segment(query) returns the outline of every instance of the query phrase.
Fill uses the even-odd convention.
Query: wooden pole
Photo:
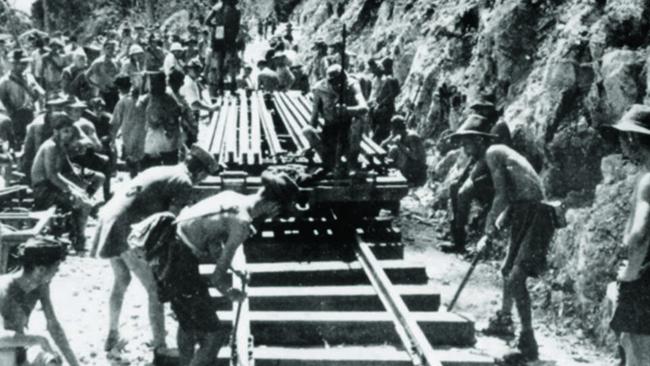
[[[49,33],[50,31],[50,23],[49,14],[48,1],[46,0],[42,0],[43,16],[43,23],[45,31]]]

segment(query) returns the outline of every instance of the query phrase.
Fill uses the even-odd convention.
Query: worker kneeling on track
[[[244,195],[231,191],[224,191],[203,200],[183,210],[177,218],[171,213],[162,213],[153,215],[133,227],[129,242],[134,251],[144,247],[144,257],[151,267],[155,276],[161,302],[169,301],[179,323],[177,339],[181,366],[193,366],[214,365],[220,347],[227,336],[218,319],[208,291],[208,283],[199,274],[200,258],[210,258],[217,266],[209,281],[221,292],[234,301],[242,301],[245,296],[241,291],[229,287],[227,272],[238,247],[256,231],[252,226],[254,220],[274,217],[295,200],[299,190],[293,180],[283,173],[277,174],[266,172],[262,174],[262,187],[256,194]]]

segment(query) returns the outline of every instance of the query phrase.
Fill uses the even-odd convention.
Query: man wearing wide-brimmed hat
[[[18,260],[21,268],[16,272],[0,275],[0,303],[3,307],[0,316],[0,365],[37,366],[62,365],[62,359],[45,335],[34,333],[28,326],[29,319],[38,302],[46,319],[48,332],[68,365],[75,366],[79,364],[62,327],[55,313],[50,295],[50,284],[66,256],[66,248],[53,239],[40,237],[30,239],[18,247]],[[76,324],[81,331],[82,324]]]
[[[113,109],[119,97],[117,90],[114,85],[114,79],[120,71],[119,64],[115,59],[117,48],[117,44],[114,40],[106,39],[103,44],[102,51],[102,55],[93,61],[88,70],[86,75],[89,82],[95,89],[95,96],[101,96],[104,100],[111,111]]]
[[[527,278],[539,276],[545,269],[547,251],[554,232],[553,214],[543,202],[544,192],[541,179],[529,162],[520,154],[506,145],[491,143],[497,137],[481,128],[482,116],[471,115],[451,137],[461,145],[465,153],[473,160],[485,159],[494,187],[494,198],[485,223],[484,238],[480,241],[488,247],[499,230],[508,225],[510,226],[510,243],[501,270],[504,279],[502,307],[490,321],[485,334],[512,336],[514,332],[511,313],[514,302],[521,320],[521,329],[517,346],[520,351],[515,354],[527,360],[538,359],[538,349],[533,330],[530,298],[526,285]],[[481,252],[486,248],[481,246],[476,251]]]
[[[10,52],[9,58],[11,65],[11,70],[0,79],[0,100],[4,106],[12,122],[15,140],[11,141],[13,149],[18,150],[21,142],[24,140],[27,125],[34,119],[35,104],[41,96],[45,95],[44,90],[36,82],[33,77],[29,77],[25,72],[32,58],[27,57],[22,49],[16,49]]]
[[[650,256],[648,235],[650,226],[650,106],[636,104],[630,107],[620,120],[611,127],[618,132],[618,139],[624,155],[641,168],[632,200],[632,208],[623,238],[623,244],[627,249],[627,261],[617,277],[619,283],[617,303],[610,326],[619,336],[619,342],[624,352],[625,366],[638,366],[650,364],[650,326],[648,321],[650,313]]]
[[[261,175],[262,186],[256,193],[245,195],[232,191],[224,191],[204,199],[182,211],[177,218],[163,214],[152,216],[137,227],[133,232],[150,233],[149,229],[154,226],[159,235],[155,235],[153,240],[144,239],[145,257],[153,269],[158,285],[158,293],[164,301],[169,301],[179,323],[178,332],[178,341],[181,366],[195,365],[200,366],[213,365],[220,348],[226,339],[224,330],[214,310],[208,288],[208,282],[199,274],[199,258],[211,258],[217,266],[209,281],[219,292],[235,301],[242,301],[245,295],[240,291],[230,287],[228,271],[236,251],[254,232],[253,221],[273,218],[292,206],[299,193],[299,188],[289,176],[283,173],[271,173],[267,171]],[[144,238],[153,234],[133,236]],[[137,244],[135,239],[129,244]]]
[[[469,217],[472,202],[477,201],[483,206],[489,206],[494,196],[494,191],[488,167],[484,156],[476,158],[469,156],[469,161],[459,176],[450,184],[450,207],[452,216],[450,232],[452,240],[451,245],[441,244],[440,248],[445,252],[452,252],[461,253],[465,252],[466,238],[466,227]],[[476,135],[482,137],[482,141],[488,145],[496,143],[498,139],[497,135],[491,133],[490,121],[482,115],[473,113],[469,115],[459,129],[450,138],[452,143],[456,145],[460,142],[462,136]]]
[[[169,211],[177,213],[186,205],[190,203],[193,185],[204,179],[208,173],[215,173],[217,169],[217,162],[211,154],[194,144],[186,161],[177,165],[154,167],[143,171],[112,197],[99,212],[99,221],[91,255],[98,251],[100,257],[110,259],[114,274],[114,282],[109,303],[110,314],[109,331],[105,346],[105,351],[110,351],[116,347],[122,346],[118,330],[120,314],[125,292],[133,274],[141,281],[147,291],[149,299],[149,315],[154,347],[165,347],[164,317],[162,305],[159,300],[152,273],[144,261],[141,251],[129,251],[127,240],[131,225],[155,213]]]

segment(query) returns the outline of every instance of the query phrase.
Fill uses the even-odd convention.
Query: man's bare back
[[[540,201],[544,199],[543,186],[540,178],[526,158],[506,145],[498,144],[500,145],[493,145],[486,151],[486,159],[492,175],[496,194],[503,194],[508,203],[527,201]]]

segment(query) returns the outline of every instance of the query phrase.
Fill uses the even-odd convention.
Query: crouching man
[[[239,246],[254,233],[253,221],[274,217],[294,201],[298,193],[298,187],[287,175],[265,172],[262,176],[262,187],[256,194],[244,195],[231,191],[225,191],[205,199],[183,210],[176,219],[171,213],[157,214],[134,226],[129,241],[133,251],[139,252],[152,267],[161,301],[169,301],[179,323],[177,338],[181,366],[204,366],[216,364],[217,354],[227,335],[220,325],[208,291],[208,283],[199,274],[200,258],[210,258],[217,266],[209,281],[221,292],[235,301],[241,301],[246,294],[229,286],[227,271]]]
[[[528,277],[535,277],[541,274],[545,268],[547,251],[555,229],[552,210],[542,202],[544,198],[543,186],[540,178],[526,158],[504,144],[489,145],[497,136],[474,129],[468,124],[464,124],[457,132],[451,135],[452,139],[458,139],[466,154],[475,160],[485,158],[494,184],[495,194],[485,225],[485,236],[482,242],[489,246],[499,230],[509,223],[510,228],[510,240],[506,257],[501,269],[504,281],[502,307],[491,320],[484,334],[512,336],[514,332],[511,314],[513,302],[516,306],[521,322],[521,330],[517,346],[520,351],[510,354],[505,358],[516,359],[534,360],[538,358],[538,347],[534,336],[530,298],[526,283]],[[478,247],[479,252],[486,247]]]
[[[39,300],[46,319],[48,332],[69,366],[75,366],[79,364],[69,344],[66,336],[55,314],[50,297],[49,285],[59,268],[60,263],[64,260],[66,251],[59,243],[42,238],[34,238],[21,245],[19,249],[19,258],[22,267],[18,272],[0,275],[0,364],[5,365],[32,366],[53,366],[62,364],[61,358],[53,348],[45,336],[27,332],[29,317]]]

